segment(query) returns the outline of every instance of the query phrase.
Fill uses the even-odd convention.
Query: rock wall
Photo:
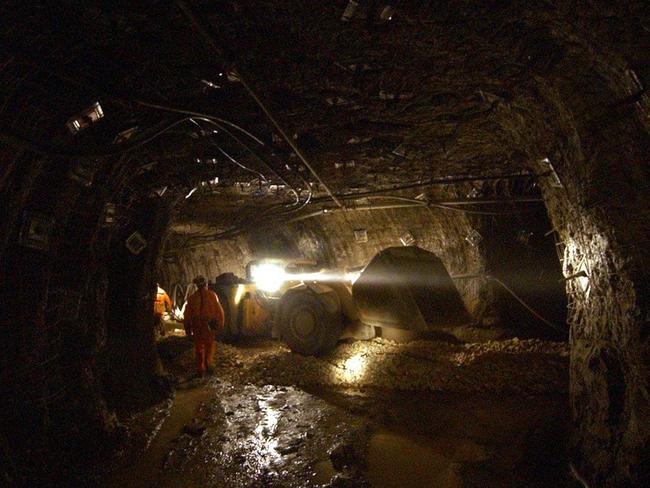
[[[165,285],[172,290],[177,283],[189,283],[194,275],[201,274],[213,278],[219,273],[230,271],[243,276],[245,266],[249,260],[274,257],[311,259],[318,262],[322,267],[331,268],[364,266],[380,251],[388,247],[402,245],[400,238],[409,233],[415,240],[414,244],[435,253],[441,258],[451,275],[479,274],[484,272],[484,260],[478,246],[474,246],[465,239],[474,227],[470,219],[454,212],[432,209],[390,209],[373,211],[353,211],[323,215],[283,225],[263,228],[233,240],[222,240],[191,248],[185,251],[166,254],[161,273]],[[474,311],[479,305],[483,281],[479,278],[458,281],[458,287],[469,311]],[[355,238],[354,230],[366,230],[367,242],[358,242]]]
[[[647,194],[628,198],[643,177],[631,173],[643,171],[648,145],[633,138],[631,129],[620,122],[611,122],[618,130],[607,139],[596,141],[583,129],[579,147],[574,140],[556,159],[564,188],[545,188],[551,214],[563,244],[565,276],[586,275],[567,281],[569,319],[572,325],[571,342],[571,406],[576,429],[573,436],[573,447],[578,470],[597,486],[624,486],[630,483],[640,486],[650,483],[650,473],[647,469],[650,453],[650,413],[647,409],[650,384],[648,326],[649,309],[648,292],[648,254],[642,243],[649,233]],[[612,180],[609,176],[617,167],[630,177]],[[582,168],[583,174],[575,174],[577,167]]]
[[[301,220],[261,228],[231,240],[220,240],[188,248],[178,247],[176,238],[170,240],[161,271],[162,280],[169,291],[187,285],[194,276],[201,274],[213,279],[217,274],[229,271],[242,276],[248,260],[266,258],[311,259],[325,268],[357,267],[366,265],[378,252],[388,247],[403,245],[400,238],[411,235],[415,244],[441,257],[451,275],[460,277],[455,282],[468,309],[478,321],[493,325],[499,321],[521,334],[536,336],[548,334],[548,327],[538,322],[498,285],[485,277],[487,273],[498,277],[562,328],[566,319],[566,304],[563,287],[557,280],[562,276],[552,236],[545,235],[551,226],[543,206],[535,203],[522,213],[515,212],[511,215],[483,216],[436,208],[410,208],[328,213]],[[467,238],[474,231],[481,233],[480,241],[472,244]],[[505,194],[490,194],[495,198],[506,198],[513,195],[510,190]],[[362,243],[355,236],[355,231],[366,231]]]
[[[160,374],[151,323],[151,282],[173,202],[150,198],[147,192],[133,190],[140,172],[134,171],[134,160],[119,157],[85,158],[81,150],[62,157],[30,145],[1,143],[0,148],[0,301],[3,312],[0,323],[0,386],[3,393],[0,403],[0,480],[12,486],[67,486],[93,462],[99,462],[123,435],[114,412],[144,407],[170,393]],[[18,88],[17,92],[2,92],[2,106],[16,117],[5,124],[57,144],[66,139],[59,113],[53,108],[48,112],[35,109],[32,117],[22,117],[35,102]],[[14,83],[13,75],[29,76],[30,70],[9,60],[0,80],[4,87]],[[137,255],[126,250],[125,241],[136,230],[146,239],[146,248]],[[76,173],[81,160],[94,170],[86,181]],[[105,219],[106,203],[116,206],[115,216],[109,223]],[[95,137],[91,135],[81,141],[91,146]],[[26,109],[12,107],[20,99]]]
[[[563,256],[571,331],[571,384],[574,467],[592,486],[650,486],[650,385],[649,220],[648,167],[650,116],[647,1],[417,2],[402,2],[407,21],[369,28],[367,21],[341,25],[338,2],[287,2],[256,1],[242,18],[254,28],[243,28],[240,17],[222,27],[232,30],[247,60],[267,99],[278,99],[277,110],[310,145],[324,177],[351,184],[387,181],[397,170],[412,177],[529,170],[537,173]],[[111,111],[100,127],[72,136],[65,127],[66,119],[107,92],[174,100],[189,78],[201,79],[212,56],[199,57],[200,40],[168,10],[134,12],[70,5],[72,35],[52,26],[48,10],[27,11],[2,4],[3,24],[0,81],[1,144],[0,149],[0,293],[4,313],[0,320],[1,428],[9,448],[0,450],[3,478],[13,480],[28,470],[38,477],[51,467],[38,453],[100,440],[115,425],[106,407],[104,376],[117,364],[125,364],[116,383],[139,406],[154,397],[156,360],[145,314],[149,306],[143,294],[154,277],[167,212],[175,203],[169,196],[189,192],[185,171],[198,166],[190,153],[177,152],[187,166],[172,164],[149,177],[150,154],[114,154],[114,135],[138,123],[154,130],[172,122],[135,109],[130,100],[111,100]],[[396,243],[406,221],[420,244],[434,251],[454,248],[454,255],[442,256],[452,273],[492,268],[496,260],[489,249],[473,251],[462,240],[471,224],[436,216],[439,222],[427,229],[421,215],[401,215],[396,211],[375,222],[368,215],[330,216],[280,229],[263,229],[225,245],[217,244],[183,254],[162,276],[171,283],[201,270],[210,276],[227,269],[240,270],[244,259],[269,252],[307,254],[332,264],[360,264],[380,247]],[[55,221],[47,250],[20,244],[23,226],[34,213]],[[68,177],[80,160],[97,166],[96,184],[87,189]],[[148,249],[137,257],[123,252],[124,241],[135,229],[147,229]],[[121,215],[112,231],[99,224],[105,202],[117,204]],[[118,74],[113,65],[91,60],[124,57],[141,71]],[[349,181],[335,174],[346,154],[360,174]],[[154,56],[140,45],[133,33],[143,34],[170,56]],[[368,226],[370,241],[362,246],[348,242],[351,230]],[[469,306],[476,308],[477,284],[469,283],[463,294]],[[150,197],[157,182],[171,187],[163,200]],[[114,84],[103,85],[79,75],[89,72]],[[175,152],[156,140],[154,156]],[[368,57],[370,70],[361,69],[360,53]],[[196,106],[206,105],[197,91]],[[136,360],[141,345],[146,359]],[[247,113],[251,101],[236,110]],[[405,157],[395,163],[398,147]],[[58,466],[72,466],[58,458]]]
[[[597,52],[592,49],[597,40],[578,37],[572,29],[562,24],[553,31],[558,43],[571,43],[571,48],[552,73],[537,79],[528,93],[522,92],[502,108],[504,136],[527,153],[536,172],[544,176],[540,181],[561,251],[568,298],[568,312],[571,329],[571,400],[574,429],[572,439],[574,468],[592,486],[645,486],[649,481],[650,413],[647,408],[649,395],[648,284],[649,254],[645,245],[650,229],[648,192],[638,190],[647,186],[649,145],[648,130],[649,97],[634,98],[641,88],[637,77],[620,58],[600,45]],[[586,85],[596,97],[587,103],[581,93]],[[572,78],[565,77],[566,70],[571,70]],[[599,104],[595,113],[591,104]]]

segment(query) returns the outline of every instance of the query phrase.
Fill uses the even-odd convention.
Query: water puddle
[[[279,440],[280,436],[277,432],[280,419],[282,414],[277,404],[272,396],[266,397],[260,395],[257,399],[257,406],[253,409],[260,414],[252,420],[257,422],[257,425],[248,439],[249,446],[248,463],[253,464],[262,472],[267,471],[281,462],[282,456],[279,450]]]
[[[485,454],[480,446],[465,440],[457,439],[434,439],[424,436],[385,430],[380,430],[371,437],[368,456],[368,479],[374,488],[398,488],[419,487],[458,488],[463,486],[460,472],[462,461],[477,462],[485,458]]]
[[[156,486],[158,480],[171,444],[179,435],[184,427],[195,417],[197,409],[202,402],[209,398],[211,391],[207,388],[195,388],[197,389],[178,390],[176,394],[168,416],[162,424],[157,434],[145,454],[140,456],[129,465],[119,469],[107,477],[102,486],[106,488],[122,488],[128,486],[132,488],[142,488]]]

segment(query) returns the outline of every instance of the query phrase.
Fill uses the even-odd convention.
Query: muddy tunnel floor
[[[404,344],[379,339],[342,344],[322,359],[293,354],[281,343],[268,340],[247,340],[234,345],[218,343],[215,375],[202,379],[191,379],[193,361],[191,343],[184,337],[170,337],[158,343],[165,367],[178,379],[174,398],[126,420],[131,438],[108,472],[100,475],[104,487],[320,487],[448,487],[575,486],[569,475],[566,448],[568,425],[568,347],[562,343],[514,339],[473,344],[455,344],[439,341],[420,341]]]

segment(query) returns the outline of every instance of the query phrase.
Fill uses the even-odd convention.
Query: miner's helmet
[[[206,279],[202,276],[197,276],[193,281],[193,282],[196,286],[200,288],[206,285]]]

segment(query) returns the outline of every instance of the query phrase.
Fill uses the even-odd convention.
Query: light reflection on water
[[[281,412],[270,404],[268,400],[258,400],[258,405],[263,415],[261,420],[254,431],[254,436],[251,440],[254,447],[253,455],[257,458],[257,463],[260,468],[268,468],[281,459],[281,455],[278,451],[278,437],[275,435]]]

